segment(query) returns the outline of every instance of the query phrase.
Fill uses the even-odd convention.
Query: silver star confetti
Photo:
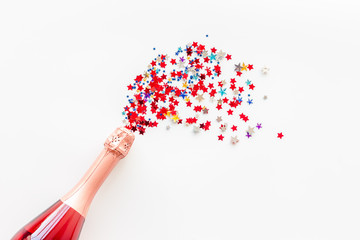
[[[227,128],[227,123],[226,123],[222,125],[220,129],[222,132],[225,132]]]
[[[235,137],[231,137],[231,143],[235,145],[236,144],[240,141],[239,140],[236,135]]]
[[[203,94],[198,94],[196,98],[199,102],[203,101],[204,99]]]
[[[179,68],[185,68],[185,63],[181,61],[177,64]]]
[[[263,74],[267,74],[270,70],[270,68],[269,68],[265,66],[264,66],[261,71],[262,71]]]
[[[217,55],[217,59],[220,61],[224,59],[222,58],[224,58],[226,53],[221,50],[220,50]]]
[[[235,64],[235,71],[240,72],[241,72],[242,66],[241,68],[241,63],[237,64]]]
[[[193,66],[187,69],[189,69],[189,72],[193,72],[191,73],[194,74],[196,73],[196,68]]]
[[[195,134],[196,133],[199,133],[200,129],[198,126],[194,126],[193,130]]]
[[[249,125],[247,132],[250,134],[256,133],[254,131],[254,126],[252,129]]]
[[[205,58],[209,56],[208,53],[207,49],[206,51],[205,49],[202,53],[202,56]]]

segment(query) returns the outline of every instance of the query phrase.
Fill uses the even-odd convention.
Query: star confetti
[[[218,137],[219,142],[220,141],[223,141],[224,137],[221,133]]]
[[[170,125],[183,125],[192,128],[194,133],[214,131],[219,141],[223,141],[227,134],[238,132],[248,126],[245,137],[250,138],[254,133],[262,128],[261,123],[257,123],[248,113],[250,109],[257,99],[255,94],[257,82],[252,79],[250,73],[255,67],[251,64],[237,61],[233,64],[234,55],[214,47],[208,47],[198,42],[193,42],[177,49],[173,55],[161,54],[152,59],[144,72],[137,75],[127,87],[128,92],[127,103],[122,113],[126,127],[135,133],[143,135],[151,128],[156,128],[161,121],[168,121],[165,129],[170,130]],[[238,136],[231,136],[231,143],[235,144],[239,142]],[[224,71],[223,64],[230,64],[231,71]],[[262,72],[266,74],[269,69],[262,68]],[[280,132],[278,136],[281,140],[283,136]],[[255,126],[251,128],[248,124]],[[228,125],[231,130],[227,130]],[[215,113],[215,119],[212,118]]]
[[[261,69],[261,70],[263,74],[268,74],[268,73],[270,70],[271,69],[265,66]]]
[[[238,140],[237,136],[233,136],[235,137],[231,137],[231,143],[235,145],[236,144],[239,142],[239,138]]]
[[[281,132],[277,134],[277,138],[282,139],[284,136],[282,132]]]

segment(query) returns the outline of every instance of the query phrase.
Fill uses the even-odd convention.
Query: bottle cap
[[[105,147],[119,153],[125,157],[130,149],[134,141],[135,137],[135,135],[128,129],[124,127],[119,127],[107,138],[104,144]]]

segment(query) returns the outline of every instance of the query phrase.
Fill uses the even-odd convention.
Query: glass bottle
[[[68,193],[37,217],[27,224],[20,230],[15,235],[11,240],[77,240],[81,231],[87,213],[91,203],[97,191],[120,159],[124,158],[127,154],[135,138],[133,133],[126,128],[120,127],[115,130],[107,139],[104,144],[104,148],[97,158],[82,178]]]

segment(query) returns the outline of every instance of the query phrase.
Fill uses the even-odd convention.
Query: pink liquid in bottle
[[[73,209],[59,200],[49,208],[25,226],[17,233],[15,235],[11,240],[51,240],[77,240],[81,231],[81,229],[85,219],[83,216]]]

